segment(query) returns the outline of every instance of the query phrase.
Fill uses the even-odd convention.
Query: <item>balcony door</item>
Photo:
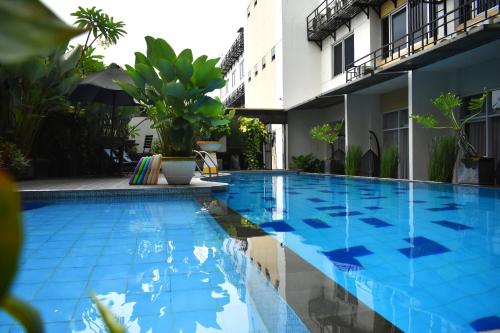
[[[390,15],[382,19],[382,42],[385,47],[384,50],[384,57],[388,57],[390,55],[395,53],[397,54],[401,53],[402,50],[406,48],[407,42],[407,34],[408,30],[407,17],[407,12],[406,5],[396,11]]]

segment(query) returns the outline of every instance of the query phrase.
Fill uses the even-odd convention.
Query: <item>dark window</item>
[[[275,52],[275,48],[274,46],[271,50],[271,61],[275,60],[276,56]]]
[[[254,0],[254,8],[256,6],[258,1],[256,0]]]
[[[354,35],[351,35],[351,36],[345,39],[344,42],[344,52],[345,62],[344,60],[345,68],[346,70],[352,67],[353,67],[354,59]]]
[[[336,76],[342,73],[343,71],[342,47],[342,43],[336,44],[338,45],[333,46],[333,76]]]
[[[388,44],[390,43],[389,26],[389,17],[386,17],[382,19],[382,46],[384,47],[383,52],[383,57],[385,58],[389,56],[389,48]]]
[[[392,16],[392,40],[394,44],[394,52],[397,52],[400,47],[401,49],[406,47],[406,38],[403,37],[407,34],[407,27],[406,8],[404,8]]]

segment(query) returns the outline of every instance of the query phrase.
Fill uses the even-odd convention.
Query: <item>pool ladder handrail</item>
[[[219,175],[218,171],[218,167],[216,163],[213,159],[208,153],[209,152],[203,151],[193,150],[193,152],[203,160],[203,161],[205,165],[206,160],[205,159],[207,156],[209,160],[214,166],[216,171],[215,172],[217,177]],[[196,164],[195,165],[197,170],[203,175],[204,173],[202,169]],[[211,167],[208,167],[209,175],[210,179],[212,176],[212,172]],[[205,156],[202,155],[204,154]]]

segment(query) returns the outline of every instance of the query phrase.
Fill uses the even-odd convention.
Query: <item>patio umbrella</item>
[[[106,69],[102,71],[91,73],[80,83],[70,96],[70,100],[77,102],[97,102],[113,106],[112,107],[111,124],[111,132],[113,132],[113,125],[116,106],[134,106],[136,104],[133,98],[114,82],[115,80],[133,83],[133,82],[124,70],[119,66],[113,63]]]

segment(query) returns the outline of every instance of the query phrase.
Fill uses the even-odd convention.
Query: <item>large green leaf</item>
[[[2,264],[0,276],[0,301],[5,298],[18,267],[18,263],[22,242],[22,224],[20,211],[21,207],[20,200],[20,196],[15,185],[6,174],[0,171],[0,258],[2,258]]]
[[[176,71],[177,76],[178,76],[180,81],[186,84],[190,82],[191,81],[191,77],[193,74],[193,67],[191,63],[186,59],[182,58],[178,58],[178,60],[175,65]]]
[[[62,80],[58,85],[57,90],[60,95],[66,95],[71,93],[77,86],[81,80],[81,78],[77,75],[72,75]]]
[[[63,75],[72,70],[74,70],[81,56],[82,50],[82,48],[80,44],[65,55],[60,57],[61,61],[60,66],[61,75]]]
[[[173,63],[175,63],[177,57],[172,47],[164,40],[160,38],[156,39],[150,36],[146,36],[147,50],[147,56],[150,61],[156,66],[158,63],[159,59],[165,59]]]
[[[101,303],[93,292],[90,292],[92,300],[96,305],[103,320],[107,327],[109,331],[109,333],[124,333],[126,332],[124,327],[120,324],[114,315]]]
[[[118,85],[126,92],[135,99],[139,101],[146,102],[143,97],[138,88],[134,85],[127,82],[119,81],[113,81]]]
[[[222,73],[220,69],[216,67],[217,62],[218,64],[218,59],[210,59],[196,68],[196,70],[194,73],[194,80],[196,85],[203,88],[207,87],[208,83],[212,80],[219,78],[222,79],[223,77]]]
[[[73,37],[81,33],[82,31],[69,26],[62,21],[45,6],[40,1],[34,0],[0,0],[0,62],[5,64],[21,62],[32,56],[39,55],[45,55],[56,47],[67,42]]]
[[[171,62],[165,59],[159,59],[157,65],[158,70],[160,75],[162,79],[168,82],[171,81],[175,80],[176,76],[174,75],[176,74],[175,67]]]
[[[216,78],[210,81],[209,81],[205,89],[206,92],[210,92],[214,90],[223,88],[226,84],[226,80],[225,80],[221,78]]]
[[[190,49],[185,49],[176,57],[179,59],[183,59],[190,63],[193,63],[193,57],[192,50]]]
[[[129,65],[125,65],[126,71],[128,75],[133,81],[137,88],[142,89],[146,88],[145,87],[145,81],[143,77],[131,66]]]
[[[9,295],[7,295],[1,302],[0,306],[5,309],[8,313],[18,320],[28,333],[44,333],[43,323],[41,317],[36,309],[21,300]]]
[[[150,65],[150,63],[146,56],[143,53],[139,52],[135,52],[135,65],[139,64],[140,63],[148,65]]]
[[[224,113],[224,107],[222,103],[214,99],[209,97],[206,97],[202,99],[201,98],[199,103],[197,103],[196,108],[196,112],[197,112],[208,118],[217,118],[221,117]]]
[[[180,100],[184,99],[186,94],[186,91],[184,87],[181,83],[177,82],[171,82],[164,85],[163,84],[162,93],[166,96],[173,97]]]
[[[145,64],[137,64],[135,68],[136,68],[136,70],[145,81],[150,85],[154,87],[157,91],[161,91],[162,83],[156,72],[152,66],[149,66]]]

